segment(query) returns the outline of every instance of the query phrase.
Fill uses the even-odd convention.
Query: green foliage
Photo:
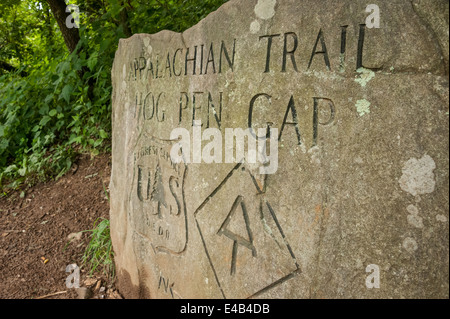
[[[133,9],[130,13],[131,28],[136,33],[155,33],[162,30],[167,29],[177,32],[181,32],[187,29],[197,23],[211,12],[215,10],[227,0],[204,0],[200,1],[196,0],[155,0],[151,1],[141,0],[139,1],[132,1]]]
[[[110,235],[110,223],[108,219],[102,219],[99,223],[99,218],[95,222],[92,230],[88,230],[91,234],[91,238],[89,243],[82,258],[83,266],[88,267],[90,277],[97,270],[102,270],[104,274],[109,277],[113,278],[115,274],[112,245]]]
[[[137,0],[69,1],[80,6],[80,40],[75,51],[69,54],[57,24],[46,1],[18,0],[2,0],[0,7],[0,190],[10,187],[16,188],[24,183],[31,184],[37,181],[60,176],[68,170],[78,153],[85,152],[95,155],[110,148],[111,124],[111,71],[114,55],[120,38],[126,37],[130,33],[154,33],[164,29],[183,31],[223,4],[227,0]]]

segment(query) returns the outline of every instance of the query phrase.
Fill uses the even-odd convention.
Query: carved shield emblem
[[[129,197],[129,218],[134,231],[149,240],[155,252],[164,252],[174,254],[180,254],[184,252],[187,242],[187,217],[185,205],[183,187],[187,169],[185,163],[172,163],[170,156],[170,150],[173,142],[160,140],[143,133],[139,139],[135,148],[134,157],[133,181]]]

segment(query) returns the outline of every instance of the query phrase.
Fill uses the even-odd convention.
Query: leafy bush
[[[2,0],[0,7],[0,189],[32,184],[38,181],[61,176],[69,169],[77,154],[82,152],[94,155],[110,149],[111,121],[111,82],[110,73],[119,38],[127,37],[132,33],[154,33],[163,29],[182,31],[191,26],[227,0],[137,0],[69,1],[79,5],[81,14],[80,39],[76,50],[69,54],[57,25],[46,2],[26,0]]]

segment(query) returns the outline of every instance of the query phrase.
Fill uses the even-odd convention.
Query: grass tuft
[[[93,229],[86,231],[88,232],[92,232],[90,241],[82,258],[83,266],[87,267],[89,271],[91,277],[96,270],[101,271],[110,278],[114,278],[115,274],[115,269],[113,259],[114,252],[113,254],[110,232],[110,220],[98,218],[94,223]]]

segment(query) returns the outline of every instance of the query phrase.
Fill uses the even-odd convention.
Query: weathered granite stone
[[[381,15],[379,28],[368,28],[366,24],[368,2],[349,0],[231,0],[195,26],[181,34],[165,31],[154,35],[140,34],[120,41],[112,70],[113,92],[113,136],[111,192],[111,229],[120,293],[129,298],[449,298],[449,153],[448,2],[444,0],[377,0]],[[279,128],[278,169],[275,174],[261,175],[257,165],[246,163],[172,163],[169,153],[175,141],[169,139],[173,128],[186,128],[193,137],[193,120],[202,120],[202,129],[218,128],[223,135],[226,128]]]

